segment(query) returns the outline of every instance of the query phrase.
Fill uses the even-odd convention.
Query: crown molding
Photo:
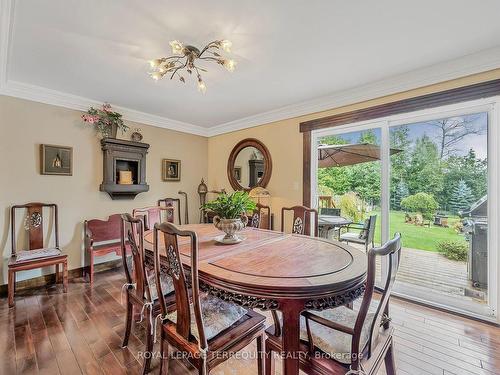
[[[16,81],[8,80],[5,86],[1,88],[0,94],[38,102],[81,111],[86,111],[91,106],[101,106],[102,102],[87,98],[66,93]],[[113,105],[114,109],[121,113],[124,119],[130,121],[176,131],[207,137],[207,129],[202,127],[179,121],[139,111],[124,107]]]
[[[500,67],[500,46],[494,48],[409,72],[353,88],[336,92],[330,95],[286,106],[221,124],[208,128],[123,107],[113,106],[123,114],[123,118],[127,120],[176,131],[209,137],[266,124],[273,122],[315,113],[430,85],[478,73],[498,68]],[[15,0],[0,0],[0,95],[6,95],[72,109],[85,111],[90,106],[98,106],[102,102],[91,99],[8,79],[8,64],[13,28],[15,5]]]
[[[310,100],[243,118],[215,126],[208,129],[209,137],[267,124],[273,122],[311,114],[390,95],[479,73],[500,68],[500,47],[496,47],[456,59],[437,64],[350,89],[342,90],[331,95]]]

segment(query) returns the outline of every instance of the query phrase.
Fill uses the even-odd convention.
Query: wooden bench
[[[94,278],[94,257],[101,256],[111,253],[115,253],[117,255],[121,256],[121,221],[120,214],[116,214],[109,216],[108,220],[101,220],[97,219],[87,220],[84,223],[85,241],[84,239],[85,251],[85,257],[84,278],[88,275],[90,283],[93,284]]]

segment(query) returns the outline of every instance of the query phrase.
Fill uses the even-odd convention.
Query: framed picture
[[[168,159],[163,159],[162,164],[162,177],[163,181],[180,181],[181,169],[181,162],[180,160]]]
[[[58,175],[71,176],[73,167],[73,148],[71,147],[54,145],[41,144],[40,146],[41,174],[46,175]]]
[[[239,182],[241,182],[241,177],[242,167],[234,167],[234,175],[235,179]]]

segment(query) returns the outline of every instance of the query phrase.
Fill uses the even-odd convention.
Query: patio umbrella
[[[367,143],[362,143],[358,144],[330,145],[322,145],[318,146],[318,168],[339,167],[380,160],[380,146]],[[392,155],[401,152],[402,150],[390,148],[390,154]]]

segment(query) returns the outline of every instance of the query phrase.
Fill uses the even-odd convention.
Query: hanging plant
[[[122,133],[127,131],[129,127],[125,125],[122,119],[122,114],[112,111],[111,105],[107,103],[102,104],[102,109],[98,109],[91,107],[86,113],[81,116],[83,121],[93,126],[98,133],[102,135],[103,139],[105,137],[116,138],[118,128]]]

